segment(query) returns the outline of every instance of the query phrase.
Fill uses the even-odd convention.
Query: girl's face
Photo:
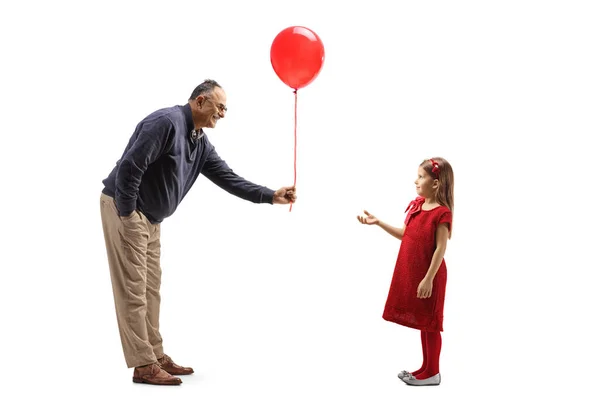
[[[432,178],[422,167],[418,167],[418,176],[414,183],[415,183],[416,187],[416,191],[418,195],[427,198],[433,198],[435,194],[439,184],[439,180]]]

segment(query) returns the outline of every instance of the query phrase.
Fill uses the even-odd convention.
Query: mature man
[[[193,373],[193,369],[179,366],[164,353],[159,327],[161,270],[160,265],[160,223],[174,213],[200,173],[227,192],[254,203],[288,204],[296,201],[296,187],[283,187],[276,191],[250,182],[239,176],[221,159],[202,128],[214,128],[227,111],[225,91],[214,80],[206,80],[194,89],[186,105],[161,109],[150,114],[138,124],[122,156],[108,177],[103,180],[104,188],[101,195],[101,214],[120,336],[127,366],[134,369],[133,382],[166,385],[179,385],[182,379],[172,375],[185,375]]]

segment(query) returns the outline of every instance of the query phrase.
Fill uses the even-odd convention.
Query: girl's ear
[[[433,184],[433,186],[431,186],[435,189],[438,189],[440,185],[440,183],[438,179],[434,179]]]

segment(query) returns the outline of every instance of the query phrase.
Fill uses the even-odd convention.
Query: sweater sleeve
[[[115,199],[118,211],[120,216],[126,216],[132,213],[136,208],[139,188],[143,176],[149,165],[158,159],[163,153],[172,129],[172,124],[166,117],[152,121],[146,121],[137,127],[138,134],[134,136],[127,150],[121,160],[116,175],[116,182]]]
[[[248,201],[255,203],[267,203],[272,204],[275,191],[266,187],[255,184],[237,175],[218,154],[213,145],[209,144],[210,147],[207,159],[202,169],[201,173],[218,186],[229,193]]]

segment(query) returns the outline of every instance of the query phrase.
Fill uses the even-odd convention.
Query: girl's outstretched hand
[[[364,213],[367,216],[357,216],[357,218],[360,223],[370,225],[379,224],[379,220],[374,216],[365,210]]]

